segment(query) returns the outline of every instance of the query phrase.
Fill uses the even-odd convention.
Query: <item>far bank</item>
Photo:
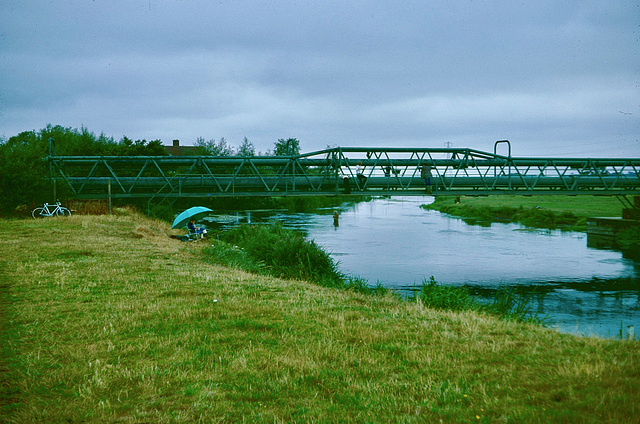
[[[437,196],[432,204],[422,206],[426,209],[432,209],[458,217],[470,223],[483,225],[487,225],[493,222],[508,222],[519,223],[529,227],[584,232],[587,228],[587,219],[591,217],[622,217],[623,204],[613,196],[593,196],[589,195],[579,196],[549,195],[523,196],[503,195],[493,195],[495,196],[460,197],[457,202],[455,196]]]

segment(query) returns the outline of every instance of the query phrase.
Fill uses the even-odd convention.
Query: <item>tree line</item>
[[[195,143],[199,155],[205,155],[229,157],[232,156],[251,157],[256,156],[295,156],[300,154],[300,143],[296,138],[280,139],[275,142],[273,151],[267,150],[264,154],[257,153],[254,145],[245,136],[242,143],[237,149],[230,145],[228,143],[224,137],[219,140],[211,139],[207,141],[202,137],[198,137]]]
[[[5,216],[15,215],[44,202],[55,200],[50,198],[49,170],[46,157],[51,154],[62,156],[165,156],[169,154],[160,140],[132,140],[125,136],[116,141],[102,133],[97,136],[83,126],[79,129],[50,124],[38,131],[25,131],[6,140],[0,139],[0,215]],[[223,138],[217,141],[213,139],[209,140],[199,137],[195,143],[198,155],[225,156],[257,156],[255,146],[245,137],[239,147],[235,148]],[[267,151],[265,155],[287,156],[300,154],[300,142],[294,138],[276,140],[273,152]]]

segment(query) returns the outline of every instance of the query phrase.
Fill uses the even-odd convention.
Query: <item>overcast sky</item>
[[[199,137],[218,140],[222,137],[237,148],[246,136],[262,153],[278,139],[296,137],[305,153],[329,146],[360,147],[468,147],[492,152],[495,140],[510,139],[514,156],[640,157],[640,0],[432,1],[325,0],[321,1],[89,0],[0,0],[0,137],[6,139],[23,131],[42,129],[48,124],[87,129],[115,138],[158,139],[169,145],[174,138],[189,146]]]

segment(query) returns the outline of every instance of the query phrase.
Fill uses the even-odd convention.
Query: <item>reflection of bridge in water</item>
[[[510,147],[508,156],[491,153],[471,149],[451,148],[333,148],[291,157],[268,157],[154,156],[118,157],[48,156],[52,177],[59,189],[65,187],[71,198],[135,198],[160,199],[186,197],[297,196],[320,195],[339,195],[349,191],[351,195],[424,195],[427,188],[424,173],[430,174],[430,191],[433,195],[554,194],[588,194],[619,195],[640,194],[640,158],[527,158],[511,157]],[[362,177],[357,177],[359,163],[362,168]]]

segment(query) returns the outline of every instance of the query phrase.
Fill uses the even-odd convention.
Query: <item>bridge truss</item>
[[[640,158],[544,158],[512,157],[510,153],[506,156],[487,152],[465,148],[351,148],[337,147],[290,157],[141,156],[127,157],[48,156],[51,179],[74,198],[148,198],[275,196],[338,195],[348,192],[352,195],[424,195],[427,188],[423,174],[425,165],[431,176],[430,193],[434,195],[555,194],[575,195],[580,194],[625,195],[640,194]],[[356,177],[358,163],[363,167],[363,180]]]

